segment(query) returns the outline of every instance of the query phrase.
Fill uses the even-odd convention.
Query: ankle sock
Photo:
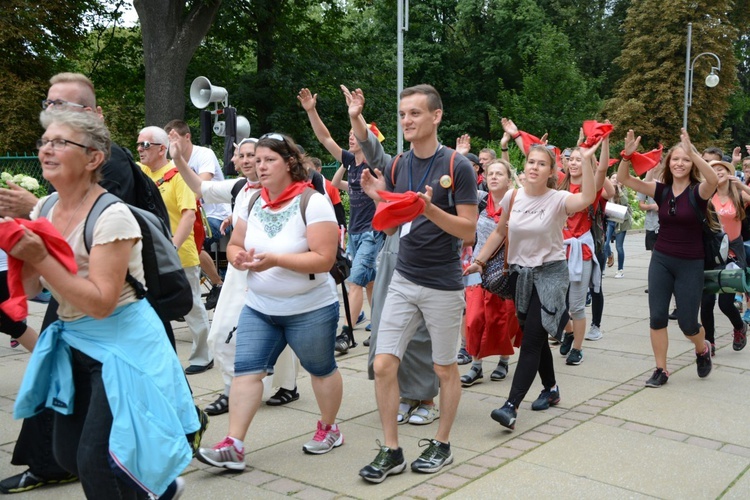
[[[238,450],[236,451],[243,452],[244,450],[244,445],[243,441],[237,439],[230,436],[226,436],[232,440],[234,447]]]

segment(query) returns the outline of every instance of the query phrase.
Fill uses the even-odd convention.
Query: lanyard
[[[424,186],[424,183],[428,176],[430,172],[437,154],[440,149],[441,149],[442,145],[438,143],[438,146],[430,161],[429,165],[422,178],[417,185],[420,190],[420,186]],[[412,151],[409,157],[409,191],[414,191],[413,186],[412,161],[414,156],[414,152]]]

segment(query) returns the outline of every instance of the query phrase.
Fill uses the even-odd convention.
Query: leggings
[[[591,279],[591,274],[593,266],[593,260],[582,261],[583,269],[580,281],[576,282],[571,281],[568,293],[569,303],[569,310],[571,318],[575,320],[585,319],[585,307],[586,297]]]
[[[603,279],[598,293],[594,291],[593,287],[588,288],[592,298],[591,310],[592,320],[591,324],[600,327],[604,308]],[[602,249],[602,253],[597,253],[596,256],[599,263],[603,270],[606,261],[604,258],[604,252]]]
[[[538,372],[544,387],[548,389],[556,385],[553,360],[548,340],[548,333],[542,325],[541,312],[541,302],[534,286],[530,301],[526,320],[523,329],[523,336],[518,361],[514,375],[508,401],[518,408],[529,390]]]
[[[650,323],[650,328],[655,330],[667,328],[670,301],[673,294],[676,302],[679,328],[687,336],[692,336],[698,334],[701,326],[698,320],[698,310],[700,305],[704,281],[703,267],[704,263],[703,259],[683,259],[666,255],[654,249],[648,271]]]
[[[704,327],[706,340],[713,344],[715,343],[715,338],[714,307],[716,300],[716,294],[703,294],[702,298],[700,315],[701,321]],[[743,321],[738,310],[734,305],[735,293],[724,293],[718,295],[718,301],[721,312],[729,319],[732,324],[734,329],[741,330],[743,326]]]

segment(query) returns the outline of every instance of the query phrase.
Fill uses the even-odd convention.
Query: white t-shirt
[[[224,176],[215,153],[209,148],[194,145],[192,151],[188,164],[191,169],[198,174],[209,173],[213,176],[212,181],[224,181]],[[223,220],[230,215],[230,206],[226,203],[206,202],[203,206],[207,217]]]
[[[209,203],[229,203],[231,207],[232,190],[238,181],[237,179],[232,179],[215,182],[216,181],[204,181],[201,185],[201,197]],[[259,184],[257,184],[258,188],[247,185],[236,195],[234,210],[232,214],[232,224],[236,225],[237,221],[241,214],[245,214],[244,220],[247,216],[247,207],[252,195],[260,189]]]
[[[525,189],[519,188],[510,215],[508,233],[509,233],[508,260],[510,264],[515,264],[525,267],[536,267],[548,262],[566,260],[566,256],[563,241],[562,229],[568,217],[565,206],[565,200],[572,194],[567,191],[559,191],[552,189],[540,196],[531,196],[525,193]],[[513,190],[508,190],[501,203],[503,210],[507,212]]]
[[[336,302],[338,298],[333,278],[328,272],[314,274],[314,279],[310,280],[310,275],[279,267],[274,267],[262,272],[248,272],[248,291],[245,304],[257,311],[270,315],[287,316],[312,311]],[[300,212],[300,195],[286,206],[278,210],[262,209],[263,201],[259,198],[250,211],[249,217],[247,210],[240,212],[240,217],[247,221],[245,241],[245,249],[254,248],[256,253],[303,253],[309,250],[306,233],[306,228]],[[311,225],[321,222],[337,222],[332,205],[324,196],[317,192],[309,198],[306,214],[307,225]]]

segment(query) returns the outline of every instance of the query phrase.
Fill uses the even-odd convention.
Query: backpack
[[[210,228],[205,216],[205,212],[199,200],[196,199],[196,217],[193,226],[193,232],[197,250],[199,255],[203,249],[203,243],[206,238],[211,237]],[[177,168],[175,167],[166,172],[163,177],[155,181],[148,180],[157,187],[157,193],[158,191],[158,187],[174,178],[179,172]]]
[[[169,225],[169,218],[167,210],[157,186],[154,183],[141,169],[134,161],[129,151],[125,150],[129,165],[133,175],[134,183],[134,206],[152,213],[160,218],[165,224]]]
[[[125,281],[135,289],[137,299],[146,298],[162,320],[171,321],[189,313],[193,304],[191,288],[181,264],[177,251],[172,242],[170,231],[166,223],[150,212],[134,206],[126,204],[138,223],[142,233],[142,249],[141,253],[146,284],[141,283],[128,272]],[[104,210],[114,203],[124,203],[121,199],[109,193],[103,193],[95,202],[86,218],[84,226],[84,242],[87,253],[91,250],[96,221]],[[46,217],[52,207],[58,201],[58,194],[54,193],[41,205],[40,216]]]
[[[595,207],[593,204],[588,206],[588,216],[591,223],[591,233],[594,241],[595,253],[598,255],[602,255],[606,237],[606,232],[604,212],[600,206]]]

